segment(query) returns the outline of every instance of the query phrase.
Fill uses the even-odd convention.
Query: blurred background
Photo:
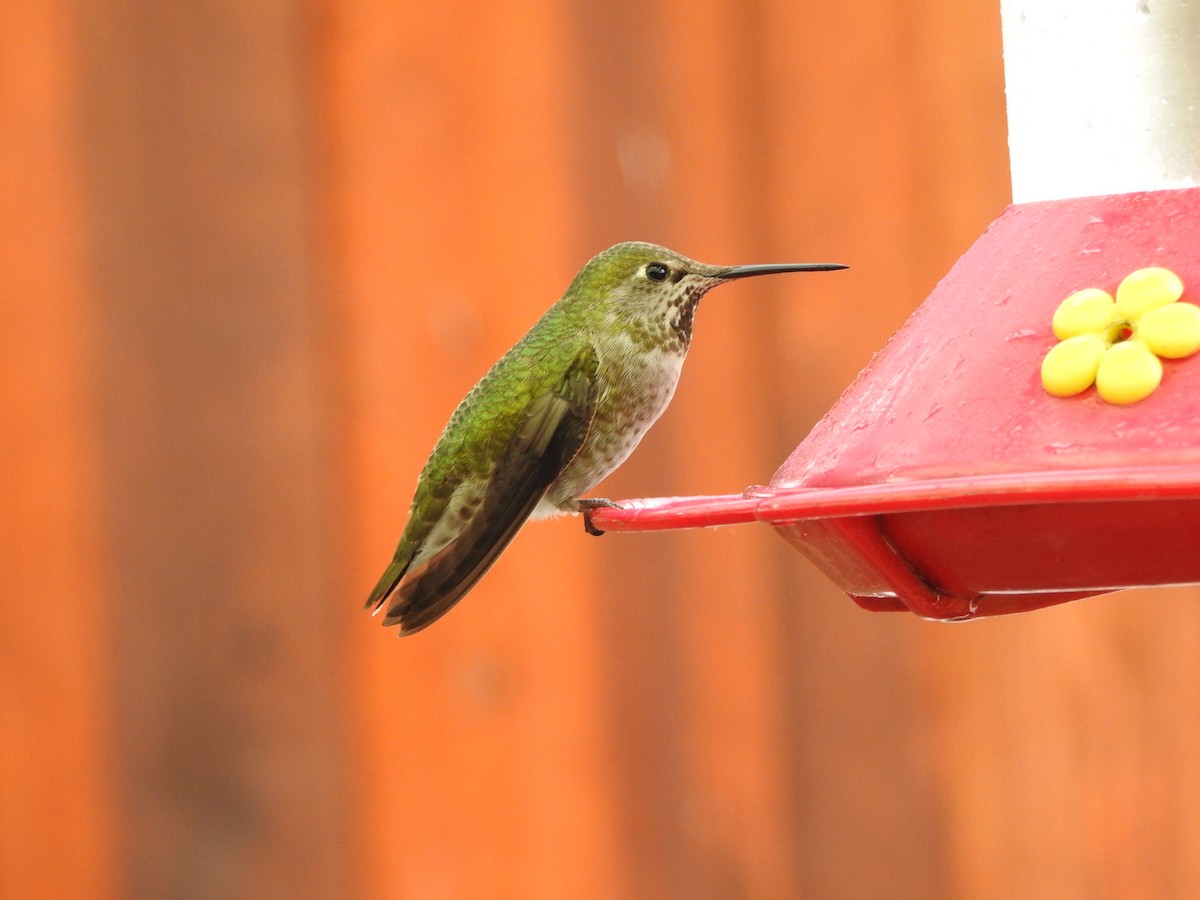
[[[402,642],[360,611],[399,534],[419,469],[455,403],[598,250],[623,239],[653,240],[708,262],[844,261],[850,272],[739,283],[705,300],[676,402],[629,463],[602,487],[607,497],[733,492],[766,480],[878,348],[1009,201],[998,4],[993,0],[402,3],[379,0],[9,0],[0,6],[0,562],[0,894],[6,897],[465,897],[1160,897],[1200,892],[1200,608],[1194,588],[1115,595],[961,627],[859,610],[766,527],[588,538],[575,518],[529,526],[472,595],[434,628]]]

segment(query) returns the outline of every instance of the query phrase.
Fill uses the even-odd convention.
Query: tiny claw
[[[609,508],[620,509],[620,505],[604,498],[588,498],[577,500],[577,506],[583,517],[584,528],[587,533],[594,536],[601,536],[606,532],[593,524],[591,515],[596,508]]]

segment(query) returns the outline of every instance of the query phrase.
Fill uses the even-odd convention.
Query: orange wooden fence
[[[420,465],[457,400],[595,252],[621,239],[652,239],[711,262],[842,260],[851,272],[732,285],[704,301],[691,358],[671,411],[603,491],[611,497],[735,491],[764,480],[1008,199],[998,12],[994,0],[864,0],[848,3],[459,3],[16,0],[0,7],[0,558],[8,594],[0,609],[0,895],[7,897],[1156,897],[1200,892],[1200,611],[1195,590],[1141,592],[961,628],[859,611],[764,527],[588,539],[576,519],[531,525],[466,601],[432,630],[400,642],[359,609],[395,544]]]

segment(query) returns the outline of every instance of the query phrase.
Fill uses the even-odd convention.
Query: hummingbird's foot
[[[577,508],[582,515],[585,529],[588,534],[595,536],[602,536],[605,532],[592,523],[591,515],[592,511],[598,508],[621,508],[618,504],[604,498],[584,498],[576,501]]]

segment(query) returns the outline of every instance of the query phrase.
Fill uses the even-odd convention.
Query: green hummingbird
[[[400,635],[414,634],[442,616],[475,585],[528,519],[581,512],[588,533],[600,534],[590,521],[591,509],[615,505],[606,499],[580,499],[625,460],[671,401],[691,339],[694,313],[701,298],[711,289],[730,280],[765,274],[842,269],[843,265],[812,263],[735,266],[706,265],[652,243],[630,242],[616,245],[592,258],[571,282],[563,295],[472,389],[455,410],[420,475],[407,522],[391,562],[368,599],[366,609],[376,611],[391,597],[383,625],[400,625]]]

